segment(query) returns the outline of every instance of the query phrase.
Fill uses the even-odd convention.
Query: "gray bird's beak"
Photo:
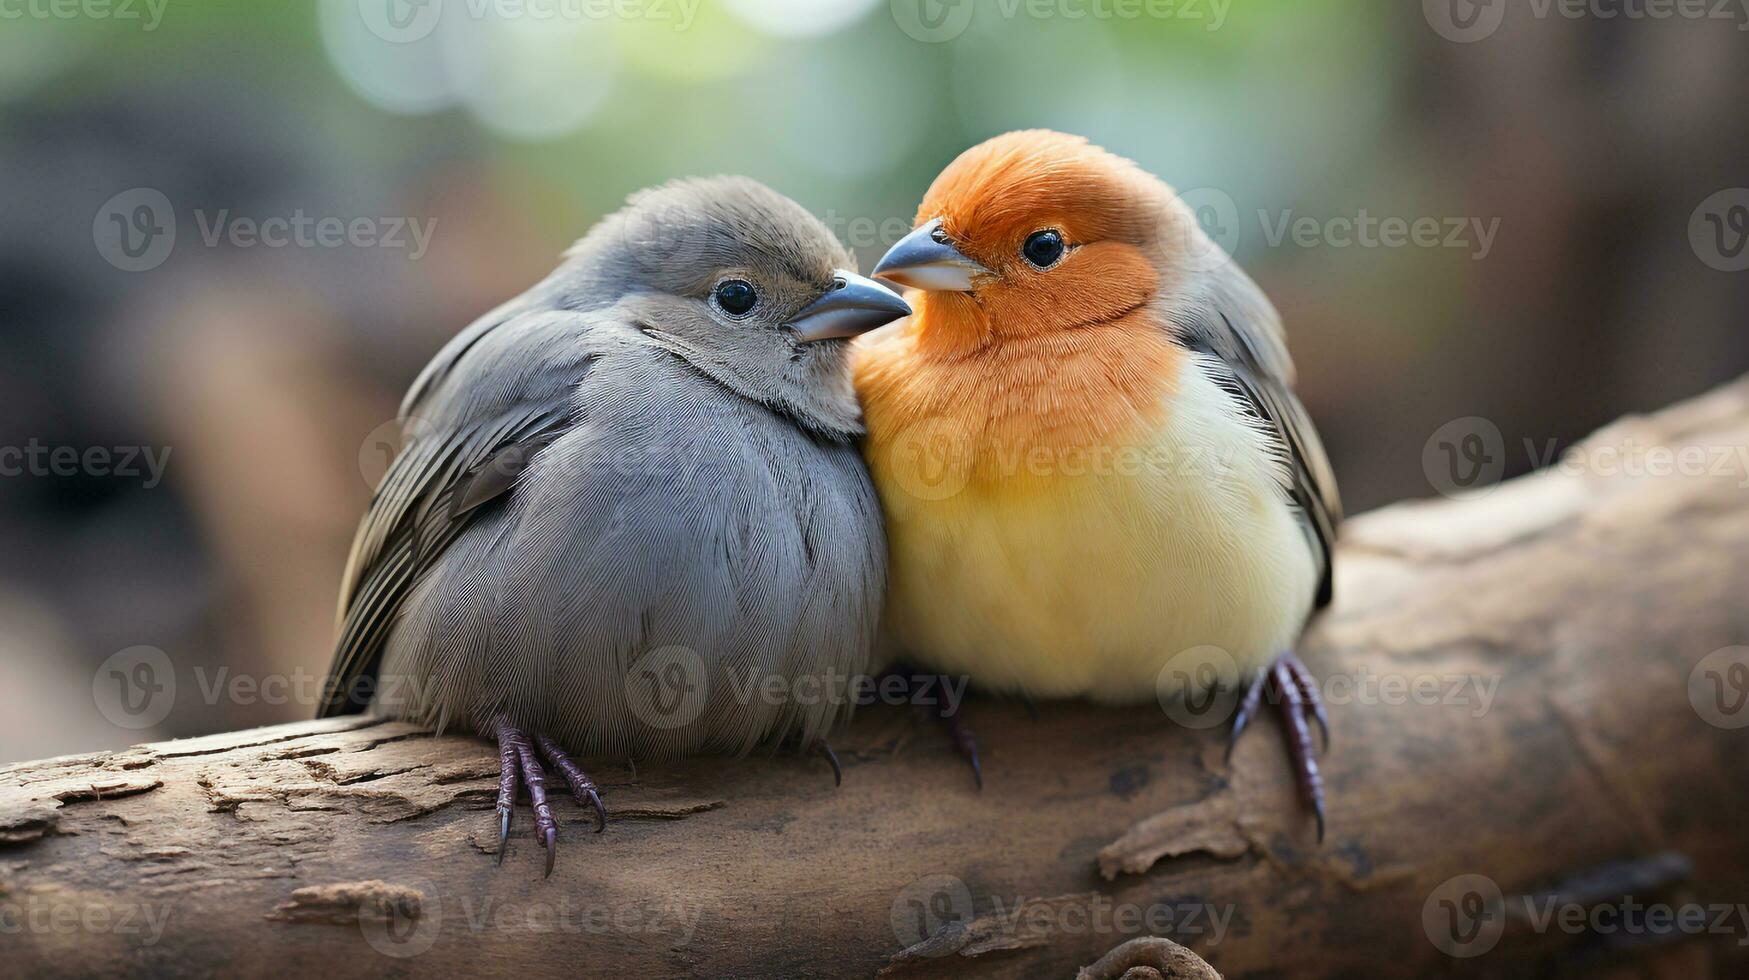
[[[974,276],[990,273],[988,269],[966,256],[953,246],[941,228],[942,220],[938,218],[916,229],[893,246],[875,266],[872,275],[888,279],[910,287],[928,290],[966,292],[972,289]]]
[[[911,307],[890,288],[850,271],[836,269],[833,287],[800,311],[787,324],[804,342],[853,337],[910,314]]]

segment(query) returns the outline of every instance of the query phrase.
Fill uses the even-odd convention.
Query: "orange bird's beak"
[[[875,266],[871,274],[909,287],[926,290],[966,292],[973,288],[974,276],[989,275],[989,270],[965,255],[955,246],[942,229],[942,220],[937,218],[919,227],[895,244]]]

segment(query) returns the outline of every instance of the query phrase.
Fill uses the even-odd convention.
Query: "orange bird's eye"
[[[1060,260],[1066,248],[1061,233],[1053,229],[1046,229],[1034,233],[1028,237],[1022,248],[1022,253],[1029,263],[1040,269],[1048,269]]]

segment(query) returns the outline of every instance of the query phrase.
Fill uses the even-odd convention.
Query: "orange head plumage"
[[[940,343],[975,343],[1111,322],[1136,310],[1156,296],[1176,267],[1174,250],[1194,237],[1194,220],[1166,184],[1133,163],[1074,136],[1043,130],[1006,133],[967,150],[937,177],[917,211],[917,231],[889,253],[875,273],[926,290],[918,318]]]
[[[1148,437],[1171,394],[1184,356],[1158,318],[1156,299],[1183,290],[1196,270],[1187,250],[1207,243],[1189,210],[1167,185],[1131,162],[1073,136],[1035,129],[998,136],[964,152],[936,178],[918,210],[917,229],[887,252],[873,273],[915,288],[910,321],[870,336],[854,365],[874,451],[919,419],[951,418],[973,438],[972,448],[991,458],[1038,450],[1070,451]]]

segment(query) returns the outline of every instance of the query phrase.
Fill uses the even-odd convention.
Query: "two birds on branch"
[[[1122,704],[1240,690],[1234,737],[1267,697],[1280,708],[1303,795],[1323,831],[1323,800],[1310,726],[1325,723],[1315,684],[1291,651],[1308,618],[1330,598],[1332,540],[1340,509],[1333,477],[1312,424],[1291,389],[1293,373],[1277,312],[1167,185],[1130,162],[1070,135],[1025,130],[970,148],[937,177],[918,209],[916,230],[892,247],[872,274],[912,289],[907,300],[865,276],[828,228],[791,200],[746,178],[689,179],[642,192],[591,230],[546,280],[475,322],[446,345],[415,381],[402,406],[406,445],[379,486],[357,535],[342,587],[342,628],[323,715],[369,710],[498,739],[501,834],[507,837],[519,787],[526,787],[551,874],[558,831],[546,782],[551,770],[606,824],[599,790],[570,754],[649,759],[790,741],[831,754],[824,738],[848,712],[847,684],[893,666],[964,678],[988,691]],[[971,733],[953,696],[937,711],[982,780]]]

